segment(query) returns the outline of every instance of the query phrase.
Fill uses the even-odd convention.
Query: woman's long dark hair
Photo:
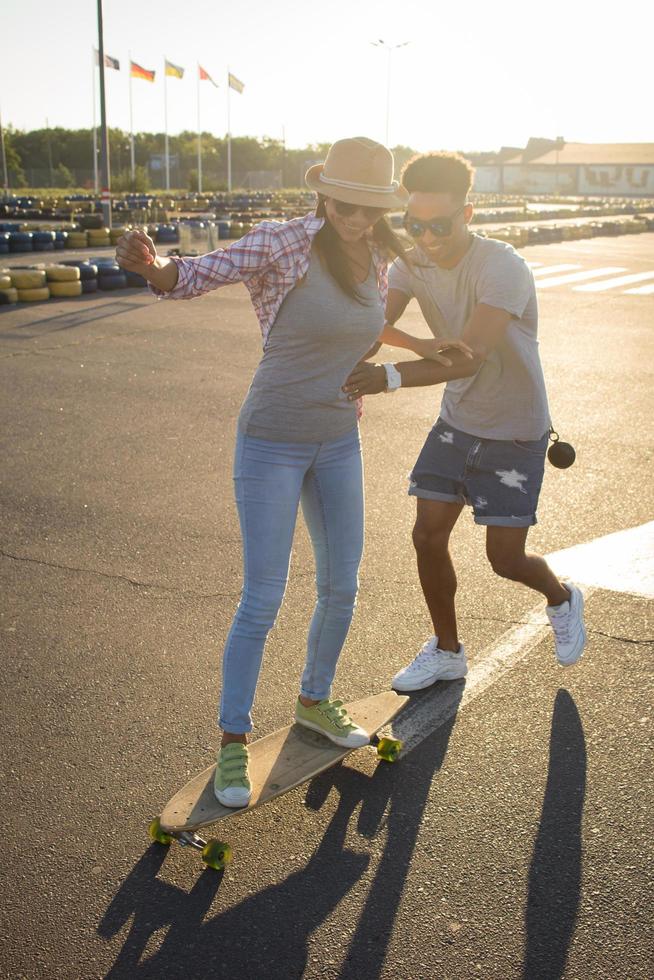
[[[365,301],[359,293],[353,269],[341,245],[341,239],[327,218],[324,195],[318,195],[318,202],[315,215],[326,220],[314,239],[320,255],[328,271],[347,295],[363,305]],[[372,238],[378,249],[390,260],[398,256],[409,265],[406,251],[400,239],[392,230],[385,217],[381,217],[372,228]]]

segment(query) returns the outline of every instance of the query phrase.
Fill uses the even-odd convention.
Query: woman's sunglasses
[[[458,215],[462,213],[466,205],[464,204],[451,215],[440,218],[436,218],[429,221],[422,221],[413,217],[407,212],[405,214],[403,218],[403,227],[412,238],[421,238],[428,229],[434,237],[440,238],[447,237],[452,233],[453,225],[453,221]]]
[[[382,217],[386,213],[386,208],[367,207],[348,203],[334,199],[332,199],[334,207],[338,215],[342,217],[348,217],[354,215],[359,209],[363,213],[366,219],[373,222]]]

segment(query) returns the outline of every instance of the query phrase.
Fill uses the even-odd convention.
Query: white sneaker
[[[393,689],[403,692],[420,690],[430,686],[439,680],[450,680],[464,678],[467,673],[467,663],[463,644],[459,644],[459,649],[457,653],[442,650],[438,646],[438,638],[434,636],[423,645],[421,650],[410,664],[398,672],[393,678],[391,685]]]
[[[546,612],[555,635],[556,656],[559,663],[564,666],[575,664],[581,658],[586,642],[586,632],[583,619],[584,598],[581,590],[569,581],[564,581],[564,585],[570,592],[570,600],[557,606],[546,606]]]

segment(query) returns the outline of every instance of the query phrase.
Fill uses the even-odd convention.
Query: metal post
[[[232,189],[231,149],[231,127],[230,104],[230,95],[229,72],[228,68],[227,85],[227,119],[228,125],[227,130],[227,161],[228,193],[231,193]]]
[[[200,67],[198,63],[197,70],[197,117],[198,139],[198,193],[202,194],[202,160],[201,137],[200,101]]]
[[[164,101],[165,123],[165,188],[168,192],[170,188],[169,146],[168,131],[167,102],[167,78],[166,65],[167,59],[165,59],[164,66]]]
[[[132,79],[131,66],[132,62],[131,57],[131,50],[129,53],[129,103],[130,125],[130,149],[131,171],[132,190],[135,190],[135,150],[134,141],[133,118],[132,87]]]
[[[99,43],[99,61],[100,97],[101,129],[101,153],[102,207],[104,226],[108,228],[112,228],[112,215],[110,185],[109,147],[106,119],[105,85],[104,70],[104,51],[102,5],[102,0],[97,0],[98,31]]]
[[[97,54],[96,49],[92,46],[92,108],[93,130],[92,140],[93,156],[94,190],[96,196],[99,188],[98,177],[98,157],[97,134],[96,105],[96,80],[95,75]]]
[[[4,132],[2,125],[1,112],[0,110],[0,143],[3,167],[3,197],[8,198],[9,187],[8,172],[5,147]]]

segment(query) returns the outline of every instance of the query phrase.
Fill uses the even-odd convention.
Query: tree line
[[[11,190],[30,187],[84,188],[93,189],[94,179],[92,129],[71,130],[58,127],[26,131],[10,127],[3,130],[9,182]],[[232,137],[232,166],[236,185],[250,174],[261,172],[275,173],[282,187],[302,187],[305,168],[314,162],[324,160],[329,143],[310,144],[302,148],[287,148],[281,140],[262,137]],[[164,133],[138,133],[134,135],[135,177],[131,178],[130,134],[118,128],[109,128],[109,143],[111,186],[114,191],[153,192],[164,188]],[[169,138],[171,187],[194,191],[198,186],[197,132],[185,131]],[[222,191],[227,187],[227,140],[208,133],[202,133],[202,191]],[[398,146],[394,150],[397,172],[414,152],[410,147]]]

